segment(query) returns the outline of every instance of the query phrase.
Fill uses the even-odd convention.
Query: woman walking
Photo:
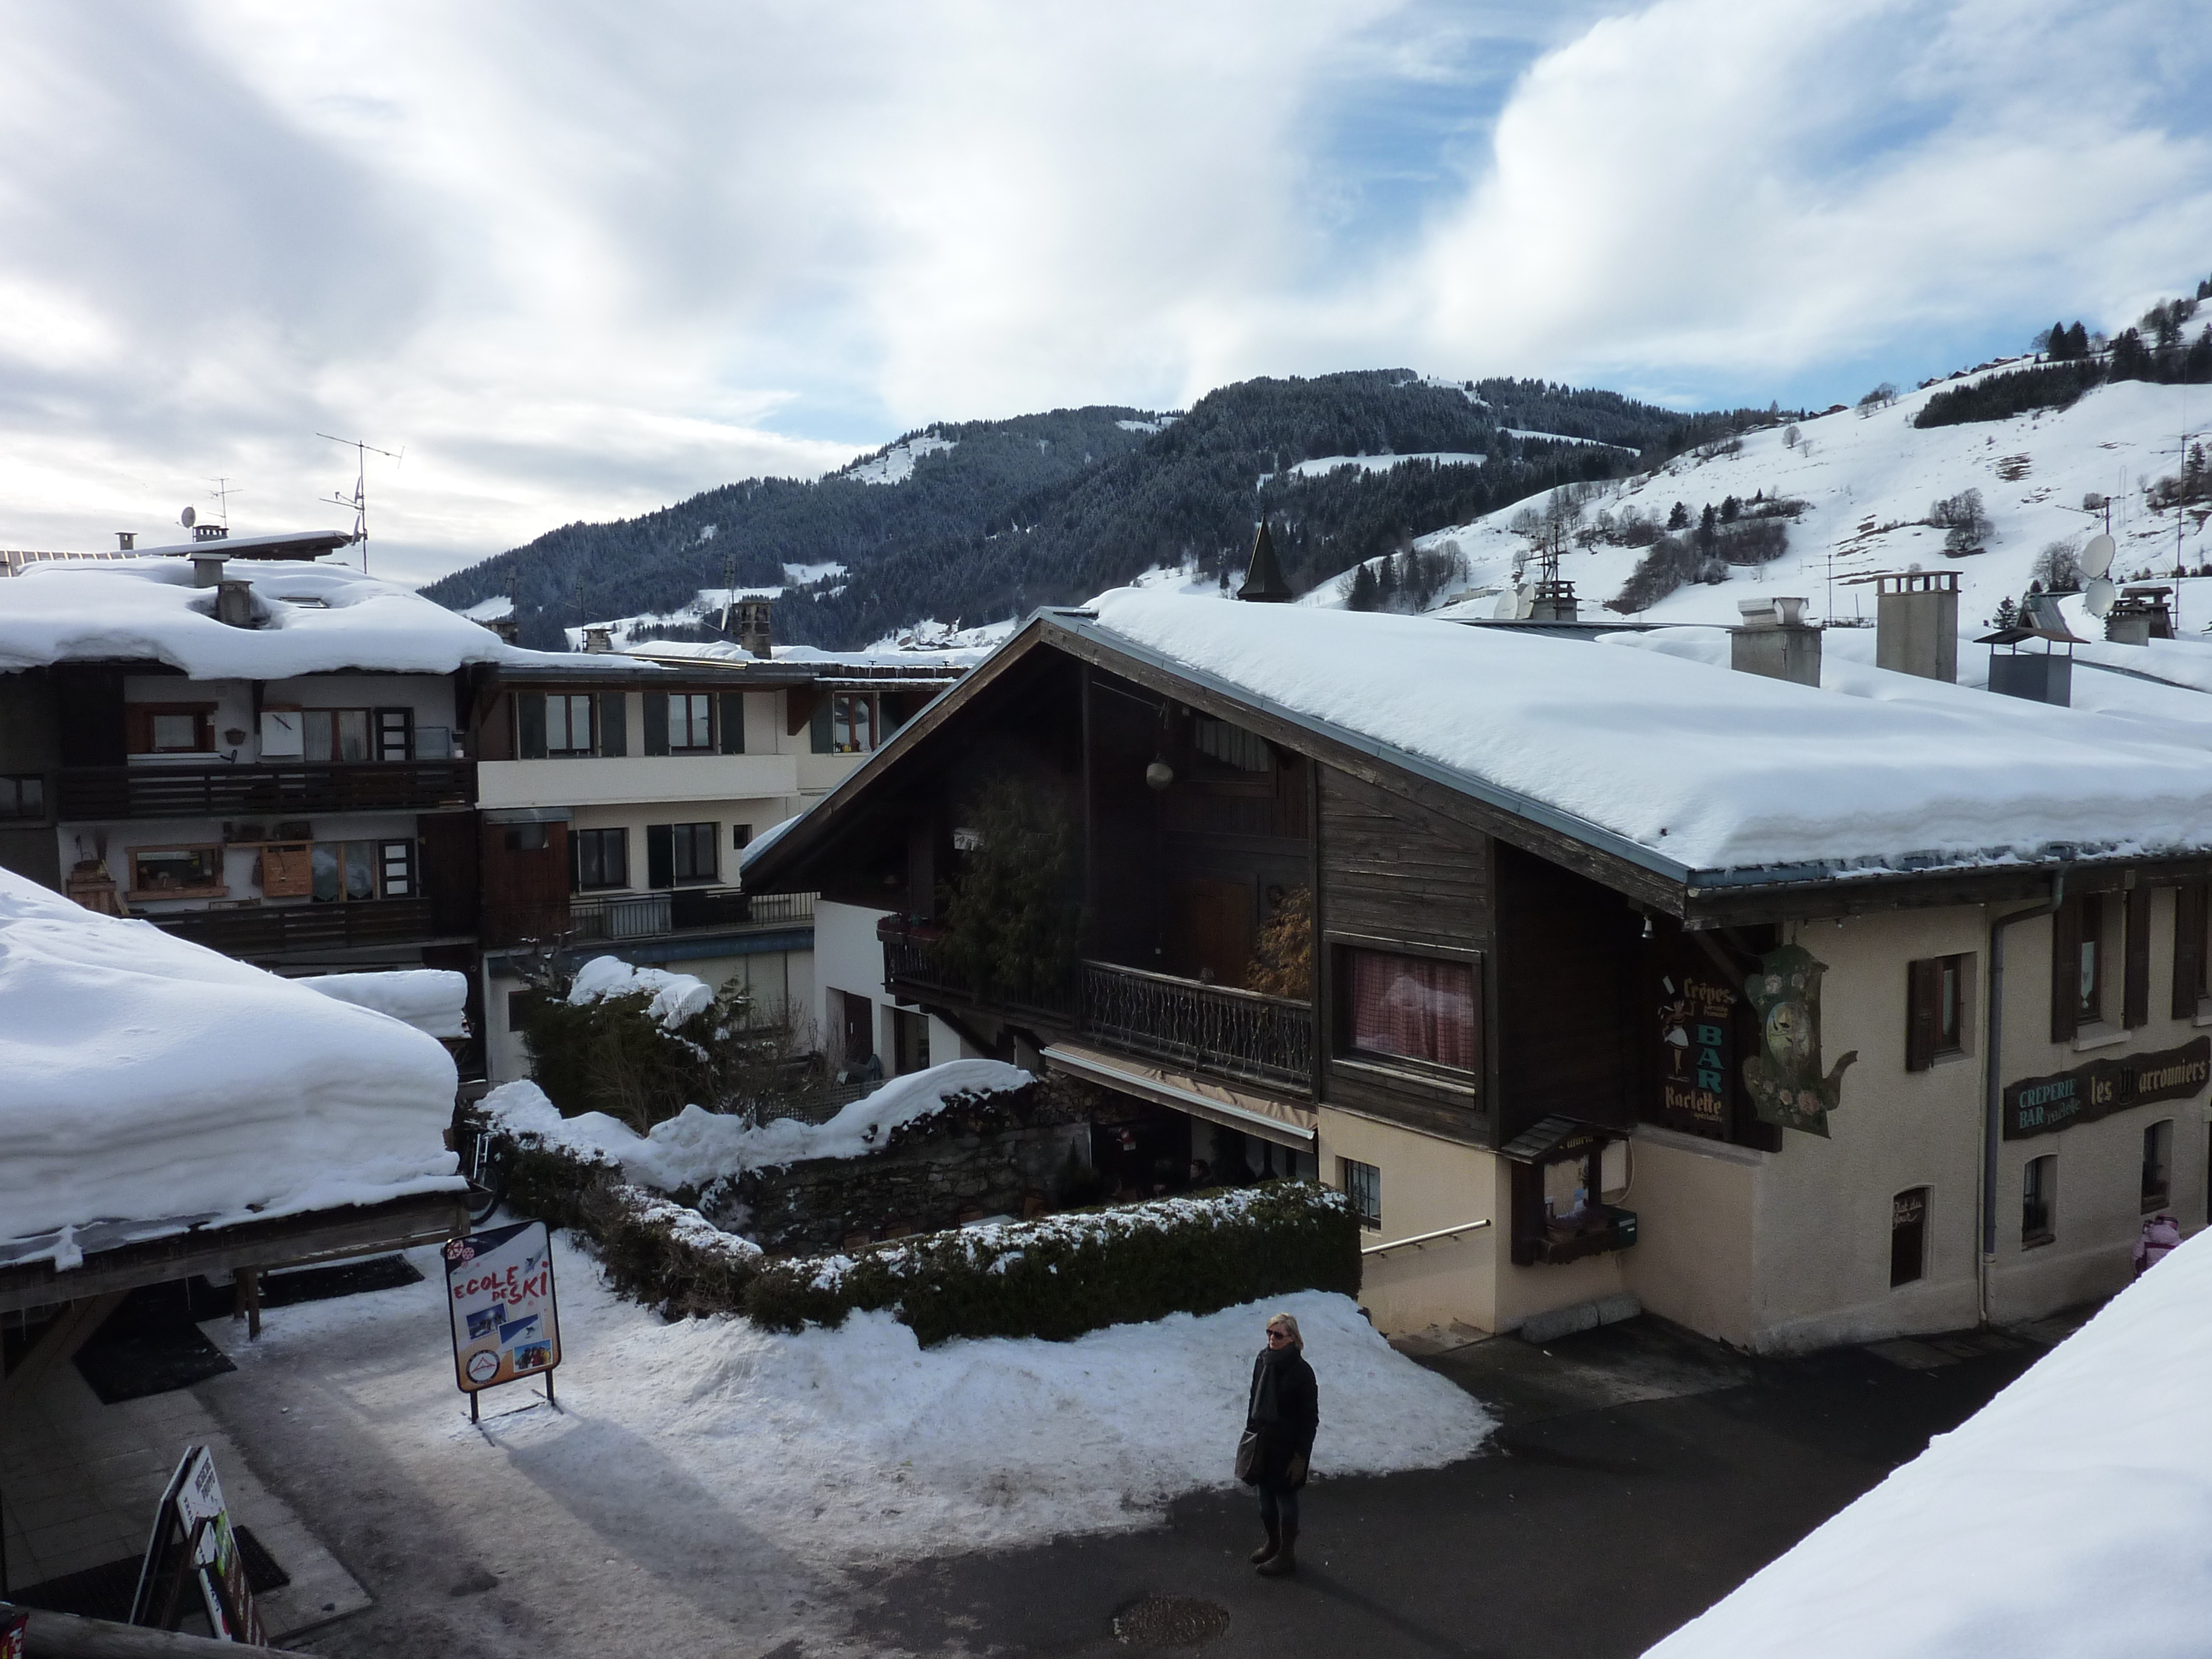
[[[1267,1541],[1250,1557],[1263,1577],[1287,1576],[1296,1572],[1295,1547],[1299,1534],[1299,1490],[1305,1483],[1318,1422],[1317,1394],[1314,1374],[1303,1355],[1303,1344],[1296,1317],[1287,1313],[1276,1313],[1266,1324],[1266,1345],[1255,1362],[1249,1402],[1246,1433],[1239,1447],[1237,1474],[1244,1482],[1256,1486]]]

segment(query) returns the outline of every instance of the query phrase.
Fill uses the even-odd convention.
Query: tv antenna
[[[725,600],[717,629],[726,634],[729,630],[729,617],[734,603],[735,554],[733,550],[726,554],[722,574],[722,586],[725,596]]]
[[[356,514],[351,540],[362,545],[363,574],[368,574],[366,477],[365,464],[366,453],[374,453],[394,460],[396,465],[404,462],[404,448],[396,453],[380,448],[357,439],[350,440],[318,432],[317,436],[356,449],[357,467],[355,490],[350,497],[334,494],[325,499],[332,504],[351,507]]]
[[[227,477],[218,477],[208,480],[216,485],[216,489],[210,491],[210,498],[218,501],[219,514],[223,528],[228,531],[228,495],[245,492],[229,484]]]

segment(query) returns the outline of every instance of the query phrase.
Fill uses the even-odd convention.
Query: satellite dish
[[[2112,611],[2118,597],[2118,590],[2114,583],[2104,575],[2099,574],[2087,584],[2084,591],[2084,606],[2093,617],[2102,619]]]
[[[1511,619],[1518,615],[1519,597],[1517,590],[1510,587],[1504,590],[1499,596],[1494,607],[1493,617],[1499,619]]]
[[[188,530],[192,528],[196,524],[197,515],[194,507],[188,505],[183,510],[180,515],[180,524]]]
[[[2109,534],[2100,532],[2091,538],[2084,548],[2081,562],[2085,573],[2094,578],[2104,578],[2110,568],[2116,553],[2116,543]]]
[[[1516,619],[1526,620],[1532,617],[1534,605],[1534,594],[1532,589],[1522,588],[1515,591],[1516,603],[1515,615]]]

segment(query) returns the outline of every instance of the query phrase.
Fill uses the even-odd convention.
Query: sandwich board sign
[[[550,1401],[553,1396],[552,1372],[562,1359],[549,1235],[544,1221],[514,1223],[450,1242],[445,1248],[448,1300],[458,1386],[471,1397],[471,1421],[477,1419],[480,1391],[543,1373]]]
[[[208,1447],[188,1447],[161,1499],[134,1597],[131,1623],[172,1631],[179,1626],[187,1595],[195,1589],[215,1639],[266,1646],[267,1638]]]

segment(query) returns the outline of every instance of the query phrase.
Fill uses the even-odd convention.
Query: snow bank
[[[0,1259],[73,1261],[77,1250],[180,1231],[199,1220],[224,1224],[460,1188],[453,1155],[443,1146],[456,1084],[454,1063],[437,1042],[400,1024],[163,933],[149,923],[96,915],[14,873],[0,869]]]
[[[572,1005],[583,1006],[605,998],[644,993],[652,995],[647,1012],[659,1024],[671,1030],[712,1006],[715,994],[704,981],[694,976],[657,969],[635,967],[612,956],[601,956],[588,962],[577,970],[567,1000]]]
[[[2212,1617],[2212,1441],[2203,1405],[2212,1389],[2212,1235],[2200,1232],[1982,1409],[1706,1613],[1650,1650],[1650,1659],[1730,1659],[1783,1654],[1806,1659],[2081,1659],[2203,1652]]]
[[[396,584],[377,580],[347,568],[310,562],[232,560],[225,575],[251,583],[257,625],[250,629],[225,624],[214,617],[216,589],[195,587],[190,562],[172,557],[32,567],[9,583],[0,616],[0,671],[85,659],[152,659],[176,666],[195,679],[278,678],[352,668],[447,674],[469,663],[568,664],[572,659],[506,645],[489,630]],[[603,669],[605,658],[584,659]]]
[[[436,1314],[439,1266],[425,1253],[428,1284],[286,1310],[253,1345],[233,1338],[227,1321],[206,1328],[243,1367],[346,1379],[349,1435],[371,1436],[374,1468],[399,1464],[463,1510],[482,1504],[483,1483],[520,1464],[534,1494],[579,1512],[622,1515],[626,1547],[641,1560],[691,1559],[701,1540],[772,1539],[780,1552],[817,1563],[886,1562],[1155,1525],[1176,1497],[1233,1488],[1233,1455],[1265,1317],[1279,1308],[1298,1317],[1318,1382],[1321,1425],[1313,1458],[1319,1497],[1333,1478],[1439,1466],[1474,1453],[1492,1424],[1472,1397],[1391,1350],[1344,1296],[1304,1291],[1213,1314],[1109,1328],[1064,1343],[1028,1339],[954,1340],[926,1350],[889,1314],[854,1314],[842,1328],[776,1335],[730,1316],[667,1322],[605,1289],[571,1234],[556,1244],[564,1352],[558,1415],[543,1407],[494,1417],[505,1401],[487,1397],[488,1435],[471,1431],[453,1391]]]
[[[586,1158],[597,1158],[621,1167],[627,1180],[666,1191],[700,1187],[745,1171],[820,1158],[849,1158],[882,1149],[894,1129],[939,1112],[957,1096],[1014,1091],[1034,1081],[1030,1073],[995,1060],[963,1059],[898,1078],[848,1105],[829,1121],[817,1125],[782,1118],[754,1127],[740,1117],[691,1106],[641,1136],[606,1114],[588,1113],[564,1119],[535,1082],[521,1081],[501,1085],[487,1094],[483,1105],[494,1120],[511,1133]]]
[[[331,999],[391,1016],[434,1038],[459,1038],[468,1036],[465,1011],[469,983],[466,975],[453,970],[405,969],[303,977],[291,981]]]
[[[1094,602],[1101,631],[1291,711],[1568,813],[1695,872],[1805,863],[1864,869],[1998,863],[2067,842],[2094,853],[2147,855],[2212,848],[2212,775],[2194,732],[1986,695],[1862,667],[1867,695],[1844,696],[1664,655],[1402,617],[1293,606],[1209,605],[1119,589]]]

